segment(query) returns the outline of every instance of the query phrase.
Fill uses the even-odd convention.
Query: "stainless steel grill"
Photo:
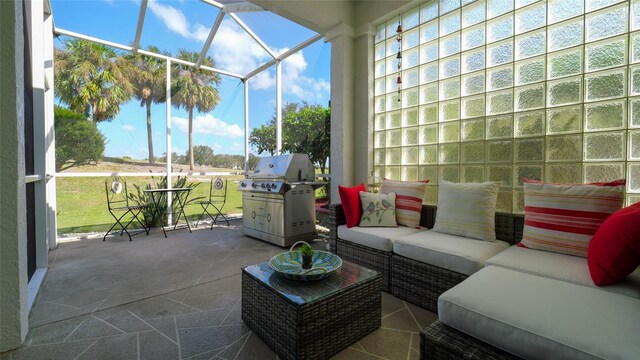
[[[325,183],[315,181],[315,170],[307,154],[289,154],[276,156],[261,157],[254,172],[239,183],[238,190],[243,192],[243,233],[284,247],[291,246],[295,241],[312,239],[316,235],[315,222],[315,189]]]

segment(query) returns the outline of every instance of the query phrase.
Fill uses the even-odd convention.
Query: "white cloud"
[[[225,144],[225,145],[218,143],[214,143],[210,146],[214,151],[214,153],[219,154],[243,154],[244,149],[244,145],[240,143],[236,142],[232,142],[231,145]]]
[[[272,59],[244,30],[230,20],[224,20],[212,44],[211,50],[212,56],[219,67],[223,69],[241,74],[249,73]],[[283,93],[291,94],[306,100],[319,100],[326,97],[330,90],[330,83],[323,79],[317,79],[303,75],[308,65],[304,57],[303,50],[284,59],[282,67],[282,79]],[[275,73],[273,69],[259,73],[250,80],[250,88],[257,90],[270,90],[275,88]],[[270,48],[274,53],[281,54],[290,49],[278,49]]]
[[[272,59],[265,50],[246,33],[241,27],[231,20],[226,19],[222,23],[211,45],[210,52],[217,66],[228,71],[242,74],[246,74]]]
[[[233,20],[225,19],[218,30],[210,48],[210,53],[218,68],[238,74],[244,75],[256,69],[260,66],[272,60],[271,56],[238,25]],[[304,75],[308,65],[301,51],[283,60],[282,75],[283,93],[293,95],[313,103],[327,97],[330,90],[330,83],[323,79],[318,79]],[[159,3],[155,0],[150,0],[148,5],[152,13],[158,17],[169,30],[176,33],[184,38],[204,42],[208,36],[210,28],[200,23],[191,24],[182,11],[169,5]],[[260,73],[250,79],[250,88],[257,90],[271,90],[275,88],[275,71],[273,67],[269,70]],[[280,49],[270,48],[273,53],[280,54],[288,50],[287,48]]]
[[[328,94],[330,90],[330,83],[323,79],[316,79],[303,75],[307,67],[307,63],[301,50],[284,60],[282,74],[283,78],[282,82],[283,86],[283,92],[292,94],[306,100],[318,101],[324,98],[323,94]]]
[[[275,87],[275,77],[271,75],[269,71],[263,71],[250,79],[249,85],[251,89],[262,90],[266,90]]]
[[[231,138],[235,138],[244,136],[243,130],[236,124],[231,125],[209,114],[202,116],[195,116],[193,120],[193,134],[204,134],[213,135]],[[188,118],[174,117],[172,119],[173,124],[177,127],[179,131],[186,133],[188,132]]]
[[[127,124],[125,124],[122,126],[122,130],[126,131],[127,132],[131,132],[135,131],[135,127],[131,125]]]
[[[154,0],[148,2],[149,8],[153,14],[157,16],[164,24],[168,29],[186,38],[201,41],[205,41],[209,32],[207,28],[200,24],[196,24],[191,26],[186,17],[182,12],[182,11],[172,6],[161,4]]]
[[[326,98],[330,91],[330,83],[323,79],[319,79],[303,75],[308,66],[302,50],[290,56],[283,61],[282,66],[282,79],[283,93],[294,95],[311,103],[319,101]],[[270,90],[275,88],[275,71],[265,71],[257,75],[250,80],[250,88],[260,90]],[[276,51],[278,54],[288,50],[287,48]]]

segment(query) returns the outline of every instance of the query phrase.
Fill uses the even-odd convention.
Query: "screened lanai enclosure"
[[[76,126],[90,127],[84,121],[80,124],[59,120],[56,147],[57,226],[59,234],[98,232],[108,229],[111,218],[105,211],[104,179],[116,175],[126,180],[129,196],[143,196],[139,189],[165,181],[170,186],[185,176],[190,186],[197,185],[190,195],[192,199],[208,196],[211,178],[221,178],[229,182],[224,211],[229,214],[241,213],[241,202],[236,183],[255,165],[258,155],[283,152],[283,116],[302,108],[328,108],[329,87],[328,60],[331,46],[319,40],[324,36],[250,3],[237,1],[155,1],[98,3],[55,1],[50,3],[54,20],[54,73],[55,105],[88,115],[98,132]],[[259,138],[252,148],[248,142],[254,128],[258,130],[268,126],[270,139]],[[199,214],[200,207],[187,206],[190,217]],[[78,147],[78,136],[84,136],[86,147]],[[55,117],[69,117],[56,107]]]
[[[510,215],[524,213],[524,178],[552,183],[578,184],[626,179],[624,205],[640,202],[640,0],[352,0],[100,1],[33,0],[29,1],[0,1],[2,114],[0,187],[1,233],[0,351],[51,344],[25,343],[30,326],[41,326],[29,315],[62,235],[91,232],[104,233],[112,223],[106,208],[107,179],[117,175],[126,180],[129,190],[138,196],[137,186],[156,186],[166,178],[170,187],[178,180],[200,185],[191,197],[205,196],[213,179],[227,180],[232,193],[224,210],[239,213],[242,203],[234,181],[245,177],[257,156],[295,151],[287,136],[288,114],[310,110],[323,111],[323,129],[309,128],[302,135],[324,134],[331,141],[323,160],[313,162],[329,171],[331,203],[339,203],[338,186],[366,185],[375,190],[384,178],[411,181],[429,180],[422,203],[436,206],[441,182],[499,182],[496,211]],[[231,225],[216,232],[200,229],[194,238],[206,242],[213,260],[219,245],[230,257],[217,262],[220,275],[233,266],[263,261],[281,250],[242,236]],[[171,238],[155,248],[163,238],[139,236],[140,241],[98,242],[102,245],[150,246],[143,262],[159,285],[164,280],[150,264],[176,249]],[[190,242],[183,248],[193,250],[193,258],[171,253],[179,265],[169,264],[166,269],[178,273],[203,265],[199,244]],[[99,324],[88,304],[65,306],[46,299],[44,315],[83,311]],[[109,262],[115,259],[135,268],[136,262],[112,252],[91,252],[107,270],[120,269]],[[415,357],[416,327],[403,331],[403,359]],[[151,296],[135,285],[133,298],[126,290],[107,307]],[[411,321],[418,322],[417,310],[392,300]],[[46,296],[64,297],[69,278],[61,277],[59,291]],[[163,302],[173,306],[176,299],[187,301],[191,296],[179,293]],[[369,346],[400,338],[382,335]],[[230,320],[239,314],[233,305],[226,304]],[[89,286],[84,295],[97,297],[99,292]],[[71,336],[54,345],[71,346]],[[85,244],[76,241],[70,248],[80,251]],[[367,343],[353,350],[363,352]]]

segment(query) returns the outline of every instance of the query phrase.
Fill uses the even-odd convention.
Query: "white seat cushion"
[[[393,241],[398,238],[411,234],[422,231],[418,229],[403,226],[395,227],[355,227],[349,228],[345,225],[340,225],[337,230],[337,234],[339,238],[345,240],[365,246],[387,252],[391,252],[393,249]]]
[[[561,280],[587,286],[596,287],[600,289],[638,298],[640,298],[640,268],[638,269],[621,282],[613,285],[602,287],[597,287],[592,280],[589,271],[586,258],[550,252],[546,251],[536,250],[512,246],[512,247],[496,255],[485,262],[485,266],[491,265]]]
[[[509,244],[503,241],[485,241],[431,231],[426,231],[409,235],[398,239],[394,242],[393,249],[394,253],[418,261],[467,275],[471,275],[483,267],[485,260],[489,258],[503,250],[508,248]]]
[[[637,359],[640,352],[638,337],[640,333],[640,299],[634,298],[562,281],[488,265],[458,285],[441,295],[438,301],[439,319],[445,324],[511,353],[529,359]]]

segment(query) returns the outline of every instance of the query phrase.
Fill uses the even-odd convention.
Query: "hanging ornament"
[[[397,35],[396,40],[398,43],[398,52],[396,57],[397,61],[398,76],[396,82],[397,86],[398,100],[396,101],[401,102],[402,77],[402,38],[403,30],[402,25],[400,19],[396,31]]]

